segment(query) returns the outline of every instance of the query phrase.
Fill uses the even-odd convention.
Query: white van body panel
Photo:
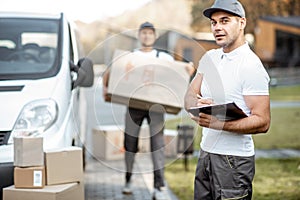
[[[0,130],[8,130],[6,131],[12,130],[15,123],[23,107],[28,103],[35,100],[40,99],[45,99],[51,97],[54,89],[56,86],[55,78],[46,78],[48,79],[30,80],[20,80],[0,81],[0,86],[25,86],[21,91],[10,92],[12,91],[6,92],[0,92],[0,109],[2,114],[0,116]]]
[[[45,99],[52,99],[58,104],[58,117],[55,123],[47,130],[42,134],[44,138],[44,149],[55,148],[70,146],[75,135],[77,133],[79,124],[76,124],[77,120],[73,118],[77,116],[73,112],[73,101],[78,99],[73,97],[77,94],[77,89],[71,90],[71,82],[70,71],[68,66],[68,62],[63,62],[60,72],[54,77],[43,79],[21,81],[23,80],[11,81],[7,81],[5,85],[24,85],[23,91],[17,92],[10,92],[0,93],[0,108],[3,113],[7,113],[7,115],[0,114],[0,122],[1,120],[0,129],[2,130],[9,131],[13,130],[14,125],[23,108],[26,104],[36,100]],[[8,146],[12,146],[12,144],[0,146],[0,162],[12,162],[13,158],[12,147],[6,147]],[[10,137],[13,137],[12,133]]]
[[[71,146],[73,140],[79,132],[80,126],[78,116],[75,112],[79,109],[74,107],[79,104],[77,96],[79,91],[78,87],[72,90],[72,81],[70,67],[70,42],[69,44],[70,35],[74,34],[73,31],[69,32],[69,25],[65,18],[63,20],[63,41],[61,52],[61,64],[59,72],[54,77],[31,80],[14,80],[0,81],[0,86],[25,86],[21,91],[16,91],[0,92],[0,108],[1,112],[0,117],[0,131],[12,131],[17,120],[25,105],[36,100],[51,99],[55,101],[58,107],[58,113],[56,121],[51,127],[41,134],[44,138],[44,149],[58,148],[62,147]],[[0,145],[0,163],[13,162],[13,144]],[[72,45],[74,55],[73,56],[73,62],[77,64],[78,58],[77,44],[76,43]],[[72,36],[72,42],[76,41]],[[13,137],[12,133],[9,137]],[[13,13],[12,16],[16,16]],[[34,15],[33,17],[38,17]],[[43,17],[47,18],[48,16]]]

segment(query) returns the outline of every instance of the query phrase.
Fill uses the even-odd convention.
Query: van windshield
[[[11,18],[0,18],[0,80],[27,79],[35,79],[53,76],[58,70],[58,51],[57,51],[59,43],[59,20],[51,19]]]

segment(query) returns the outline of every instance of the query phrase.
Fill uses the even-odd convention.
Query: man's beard
[[[153,47],[153,44],[148,44],[142,43],[142,47],[147,47],[145,48]]]

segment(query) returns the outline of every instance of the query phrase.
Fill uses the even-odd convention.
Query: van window
[[[68,25],[69,35],[69,42],[70,44],[69,49],[70,57],[70,61],[73,61],[74,63],[74,57],[73,46],[71,33],[70,29],[70,25]]]
[[[53,48],[56,48],[57,44],[58,36],[56,33],[45,33],[39,32],[41,33],[37,33],[31,32],[33,33],[27,32],[25,33],[23,33],[21,37],[22,42],[22,46],[23,46],[29,43],[34,43],[38,45],[39,46],[45,46]]]
[[[60,27],[59,19],[38,19],[16,18],[0,18],[0,80],[17,79],[35,79],[53,76],[58,72],[58,52]]]

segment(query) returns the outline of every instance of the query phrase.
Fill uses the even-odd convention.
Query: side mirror
[[[82,58],[78,61],[77,65],[73,65],[75,64],[71,63],[71,70],[75,71],[77,74],[77,78],[74,82],[73,84],[73,88],[78,87],[76,86],[85,87],[91,87],[93,84],[94,80],[93,61],[87,58]]]

